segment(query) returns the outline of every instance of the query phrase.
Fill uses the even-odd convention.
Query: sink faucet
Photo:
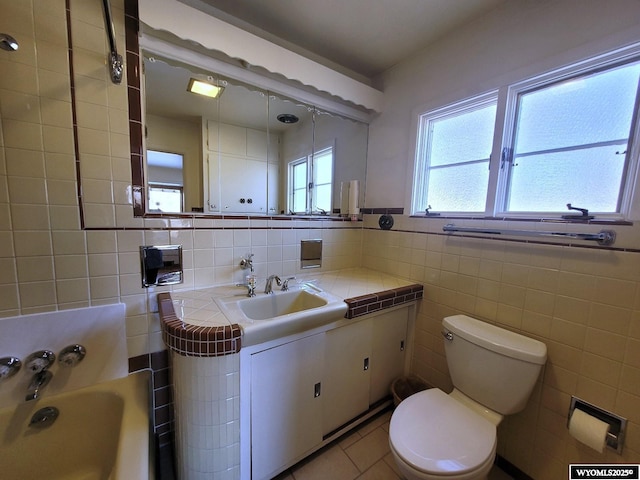
[[[276,275],[272,275],[267,278],[264,293],[269,294],[273,293],[272,283],[275,278],[275,280],[277,285],[280,286],[281,284],[281,278]]]
[[[54,375],[48,370],[42,370],[33,376],[28,388],[27,394],[25,398],[26,401],[30,401],[39,398],[40,390],[46,386],[50,381]]]
[[[282,285],[281,290],[284,291],[288,291],[289,289],[289,282],[290,280],[294,280],[297,278],[294,276],[290,276],[292,277],[289,277],[282,282]]]

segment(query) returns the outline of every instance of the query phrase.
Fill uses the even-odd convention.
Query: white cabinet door
[[[214,173],[218,175],[215,181],[211,181],[211,188],[219,188],[220,194],[220,209],[221,213],[229,213],[242,212],[244,205],[240,203],[240,199],[244,192],[245,160],[243,159],[226,155],[219,155],[218,161],[219,163],[219,171]],[[224,181],[219,180],[224,178]]]
[[[243,180],[242,185],[242,195],[246,202],[245,204],[240,204],[244,212],[264,213],[268,213],[267,200],[267,184],[268,180],[267,163],[262,161],[247,159],[244,164],[244,171],[242,175]]]
[[[268,144],[269,138],[266,131],[252,129],[246,128],[246,156],[252,158],[262,160],[266,162],[268,157]]]
[[[278,137],[274,137],[272,146],[267,144],[268,137],[266,132],[210,121],[206,122],[206,143],[208,163],[207,198],[210,212],[231,213],[278,213]],[[270,152],[269,147],[274,149],[272,164],[267,163]]]
[[[371,383],[369,403],[373,404],[390,394],[390,386],[393,381],[404,374],[409,308],[403,308],[378,315],[371,319],[372,327]]]
[[[219,125],[219,151],[223,153],[236,155],[245,157],[247,154],[247,143],[246,128],[237,126],[221,123]]]
[[[367,410],[369,406],[369,387],[370,377],[369,366],[371,354],[371,322],[366,320],[325,332],[325,369],[323,399],[323,434],[326,435]]]
[[[251,355],[251,479],[256,480],[272,478],[275,472],[307,452],[322,441],[321,421],[323,396],[321,378],[323,369],[324,335],[321,333]]]
[[[206,131],[207,147],[209,151],[212,151],[245,157],[247,150],[247,136],[245,128],[217,122],[209,119],[206,124]]]
[[[216,152],[210,153],[207,156],[206,170],[208,175],[208,185],[206,194],[208,198],[208,210],[211,212],[220,212],[221,208],[221,195],[219,178],[220,172],[219,173],[220,165],[219,154]]]

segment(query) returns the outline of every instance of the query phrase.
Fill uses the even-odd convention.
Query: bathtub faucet
[[[41,389],[45,387],[51,380],[53,375],[49,370],[55,359],[55,354],[49,350],[40,350],[29,355],[25,361],[26,368],[34,374],[29,385],[25,399],[27,401],[35,400],[39,397]]]
[[[54,375],[48,370],[44,370],[35,374],[30,382],[25,400],[30,401],[39,398],[40,390],[46,386],[50,381]]]

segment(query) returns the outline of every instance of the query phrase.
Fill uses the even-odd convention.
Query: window
[[[424,210],[429,207],[442,212],[484,212],[486,202],[489,174],[489,165],[496,113],[497,93],[493,93],[461,103],[421,116],[420,121],[419,157],[423,159],[423,166],[417,177],[417,185],[419,192],[417,210]]]
[[[332,212],[333,160],[333,147],[328,147],[316,152],[312,155],[298,159],[289,163],[289,210],[294,213]]]
[[[182,154],[150,150],[147,151],[148,199],[148,210],[154,212],[183,212],[183,169],[184,157]]]
[[[307,192],[308,190],[307,157],[290,163],[289,169],[290,171],[290,205],[289,210],[293,212],[301,213],[306,213],[308,197]]]
[[[495,92],[421,115],[419,119],[413,204],[413,213],[422,213],[429,204],[434,211],[450,214],[481,214],[489,216],[559,216],[567,213],[567,204],[588,209],[590,213],[617,218],[628,216],[631,208],[631,196],[636,180],[638,149],[633,144],[640,75],[640,45],[630,51],[620,52],[587,61],[508,87],[504,96]],[[499,111],[504,111],[504,120],[496,118]],[[492,146],[500,146],[492,152]]]

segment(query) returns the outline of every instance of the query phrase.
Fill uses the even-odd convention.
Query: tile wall
[[[323,270],[360,266],[362,226],[349,222],[260,219],[137,218],[133,216],[127,85],[112,85],[105,63],[108,47],[101,2],[80,0],[0,0],[0,30],[14,36],[21,46],[17,52],[0,51],[0,245],[0,317],[123,302],[126,306],[127,347],[131,370],[150,368],[154,370],[157,433],[168,433],[171,418],[167,361],[161,336],[156,294],[170,288],[141,288],[139,252],[140,245],[182,244],[186,280],[175,288],[188,289],[242,281],[244,273],[237,265],[242,257],[252,251],[259,280],[270,274],[289,275],[298,272],[300,239],[323,238]],[[110,0],[119,52],[124,54],[124,0]]]
[[[65,0],[32,0],[0,3],[0,28],[18,38],[20,49],[13,53],[1,51],[0,102],[0,265],[3,271],[0,281],[0,317],[117,302],[126,303],[130,357],[162,349],[155,294],[169,289],[145,289],[140,286],[139,245],[181,244],[184,248],[185,282],[175,288],[194,288],[243,280],[243,273],[237,265],[242,257],[252,251],[258,278],[274,273],[284,275],[298,272],[300,239],[322,238],[324,242],[322,271],[359,265],[362,233],[358,223],[347,222],[262,219],[134,218],[131,202],[131,180],[127,88],[110,82],[105,64],[107,47],[101,3],[69,0],[72,43],[75,120],[73,114]],[[111,0],[118,45],[124,46],[123,0]],[[78,135],[74,138],[74,120]]]
[[[442,234],[442,225],[449,220],[397,217],[393,232],[377,229],[377,215],[365,218],[363,265],[424,284],[424,297],[417,318],[413,370],[430,383],[447,391],[451,389],[441,334],[442,317],[463,313],[543,341],[548,346],[548,361],[542,377],[525,411],[506,419],[500,427],[498,453],[537,480],[551,480],[566,477],[568,463],[640,463],[640,251],[636,249],[607,250],[517,241],[453,237]],[[628,435],[622,457],[611,450],[599,454],[570,437],[566,425],[571,394],[629,419]],[[636,244],[637,227],[613,226],[621,235],[621,244]]]

